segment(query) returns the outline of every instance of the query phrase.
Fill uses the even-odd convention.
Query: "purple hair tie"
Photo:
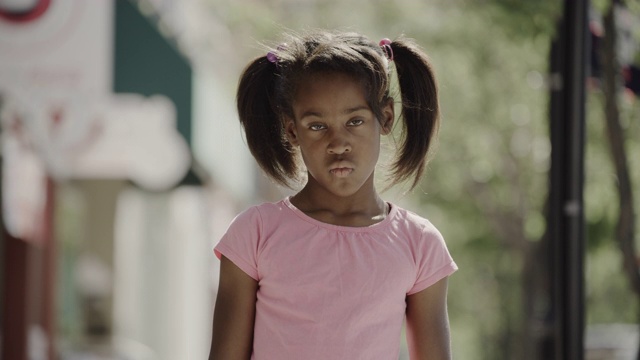
[[[266,56],[266,57],[268,61],[277,65],[278,65],[279,59],[276,53],[271,51],[269,51]],[[286,43],[283,43],[277,46],[277,51],[281,51],[285,49],[286,49],[287,45]]]
[[[390,44],[391,44],[391,40],[387,38],[383,38],[379,43],[379,45],[382,49],[389,61],[393,61],[394,57],[393,51]]]
[[[271,51],[267,53],[266,57],[268,61],[272,63],[277,64],[278,60],[277,55]]]

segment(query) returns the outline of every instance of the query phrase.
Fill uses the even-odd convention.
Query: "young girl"
[[[403,321],[406,317],[408,345],[412,359],[451,359],[449,328],[446,303],[447,277],[457,269],[438,230],[426,219],[381,199],[374,185],[374,172],[379,156],[381,135],[391,134],[394,121],[394,100],[390,95],[390,66],[395,65],[401,98],[403,131],[397,156],[391,168],[392,184],[407,180],[416,185],[424,169],[427,155],[438,125],[439,111],[435,78],[426,55],[408,39],[382,40],[378,45],[355,33],[318,32],[301,37],[292,36],[282,45],[250,63],[242,74],[237,95],[237,106],[250,150],[262,169],[277,182],[287,185],[299,179],[301,165],[306,173],[306,182],[301,191],[278,202],[251,207],[237,216],[214,251],[221,260],[219,289],[215,308],[210,359],[298,359],[302,360],[365,359],[398,359]]]

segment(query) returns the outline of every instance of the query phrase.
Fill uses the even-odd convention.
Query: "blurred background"
[[[281,33],[320,27],[359,31],[374,40],[403,34],[416,39],[432,59],[439,80],[443,117],[438,146],[422,183],[412,193],[401,189],[385,192],[386,198],[429,218],[441,230],[460,269],[450,280],[449,307],[453,351],[455,359],[550,359],[544,349],[555,335],[553,322],[559,317],[550,283],[555,271],[548,251],[551,240],[547,224],[551,158],[550,125],[550,93],[563,83],[551,69],[552,44],[558,37],[564,4],[553,0],[433,0],[342,1],[338,0],[0,0],[1,225],[0,248],[0,358],[9,360],[38,359],[206,359],[209,349],[212,313],[218,278],[218,262],[211,250],[235,214],[253,204],[280,199],[294,191],[275,186],[257,169],[244,143],[234,107],[236,83],[244,64],[265,53],[263,45],[278,44]],[[640,183],[640,47],[640,4],[636,1],[593,0],[588,9],[584,151],[584,254],[584,297],[584,354],[586,359],[638,359],[640,295],[638,208]],[[409,359],[404,348],[400,359]]]

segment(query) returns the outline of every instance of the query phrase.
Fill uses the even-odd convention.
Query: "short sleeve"
[[[416,261],[416,280],[413,286],[406,294],[411,295],[426,289],[440,280],[454,273],[458,268],[451,256],[444,240],[441,234],[433,225],[429,224],[424,231],[422,236],[413,244],[414,258]]]
[[[231,223],[228,229],[214,249],[215,255],[220,259],[222,254],[231,261],[254,280],[259,280],[259,276],[257,260],[258,249],[261,231],[261,223],[260,214],[257,208],[252,207],[237,215]]]

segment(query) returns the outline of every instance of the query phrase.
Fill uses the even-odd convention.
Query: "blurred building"
[[[1,359],[202,359],[208,353],[212,308],[217,282],[217,264],[211,249],[238,209],[263,197],[259,179],[241,138],[227,81],[206,65],[217,51],[201,53],[187,26],[212,26],[206,18],[197,18],[197,1],[178,2],[113,0],[88,3],[83,0],[0,0],[0,86],[2,185],[2,233],[0,244]],[[231,61],[223,47],[219,60],[217,67]]]

